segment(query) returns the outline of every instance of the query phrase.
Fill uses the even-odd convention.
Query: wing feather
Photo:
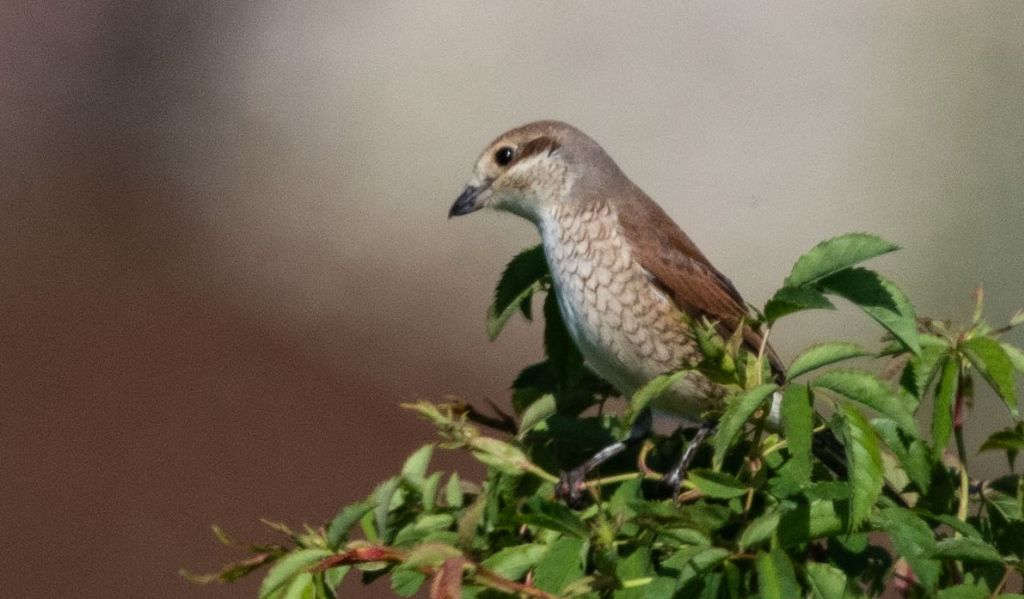
[[[706,317],[719,324],[721,335],[729,337],[739,326],[743,326],[744,343],[756,354],[763,340],[759,331],[745,324],[749,312],[743,299],[730,280],[717,270],[691,240],[659,206],[640,192],[633,201],[618,204],[619,222],[625,235],[631,240],[635,258],[674,302],[681,311],[694,318]],[[773,370],[779,376],[783,371],[782,363],[772,348],[768,346],[765,353]]]

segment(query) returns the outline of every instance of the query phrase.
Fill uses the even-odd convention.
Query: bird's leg
[[[561,473],[559,481],[555,489],[556,497],[565,501],[567,505],[575,509],[581,509],[586,503],[584,494],[586,490],[585,480],[587,475],[591,471],[628,448],[640,443],[649,435],[652,425],[652,415],[650,410],[643,410],[634,422],[626,439],[622,441],[618,441],[600,450],[589,459],[579,466],[569,471]]]
[[[669,489],[675,501],[678,497],[682,481],[689,466],[696,455],[697,451],[706,439],[715,429],[716,425],[716,421],[703,421],[692,439],[683,452],[678,462],[672,470],[665,474],[661,481],[663,485]]]

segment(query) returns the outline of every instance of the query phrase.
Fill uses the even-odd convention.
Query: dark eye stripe
[[[559,145],[553,138],[547,137],[538,137],[520,147],[515,158],[516,161],[522,160],[530,156],[546,152],[552,152],[558,149]]]
[[[538,137],[521,146],[516,151],[508,146],[504,146],[495,151],[494,158],[495,162],[500,166],[504,167],[520,161],[529,157],[546,152],[553,152],[559,148],[558,142],[552,138],[548,137]]]

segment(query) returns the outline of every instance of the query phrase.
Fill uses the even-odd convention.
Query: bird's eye
[[[514,151],[512,147],[505,146],[498,149],[495,153],[494,158],[497,164],[501,166],[507,166],[511,162],[514,155]]]

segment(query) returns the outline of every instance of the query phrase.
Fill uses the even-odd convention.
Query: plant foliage
[[[1024,479],[1012,469],[1024,445],[1024,425],[1019,416],[1015,377],[1024,373],[1024,351],[1002,339],[1024,316],[996,329],[983,319],[981,291],[972,320],[964,326],[917,317],[907,297],[891,282],[860,264],[897,247],[869,234],[849,234],[823,242],[801,257],[762,313],[766,326],[803,309],[834,309],[833,297],[850,301],[880,325],[885,336],[874,350],[838,340],[813,346],[795,358],[782,388],[765,380],[762,360],[745,354],[737,340],[718,337],[713,323],[694,323],[706,359],[700,368],[733,390],[710,444],[699,451],[677,498],[664,498],[657,480],[672,465],[691,432],[652,439],[637,450],[605,464],[587,484],[594,501],[578,512],[555,500],[557,472],[575,466],[599,448],[626,435],[633,417],[684,372],[661,376],[635,395],[620,418],[599,410],[614,390],[584,367],[561,322],[540,248],[531,248],[513,259],[499,282],[486,326],[494,339],[517,310],[530,318],[532,296],[545,292],[545,361],[525,367],[511,388],[518,429],[511,435],[485,434],[477,424],[484,419],[466,405],[422,402],[405,406],[436,427],[438,439],[415,452],[396,475],[382,482],[365,500],[345,507],[322,527],[295,531],[282,524],[268,523],[286,542],[249,547],[250,557],[209,576],[189,576],[198,582],[231,581],[264,568],[260,599],[334,598],[342,578],[359,574],[365,583],[386,575],[395,596],[409,596],[427,588],[432,598],[567,597],[619,599],[785,597],[846,598],[896,593],[901,596],[957,598],[998,597],[1024,573]],[[1009,426],[992,434],[979,450],[1005,452],[1010,474],[982,482],[971,477],[963,432],[978,380],[990,387],[1007,412]],[[429,468],[434,449],[467,451],[488,468],[484,480],[473,482]],[[816,429],[829,428],[844,445],[846,477],[837,475],[811,454]],[[778,392],[782,393],[781,430],[765,427],[766,404]],[[887,362],[882,377],[862,365],[868,359]],[[930,414],[927,436],[918,426]],[[223,543],[235,544],[216,528]],[[844,364],[858,358],[858,369]]]

